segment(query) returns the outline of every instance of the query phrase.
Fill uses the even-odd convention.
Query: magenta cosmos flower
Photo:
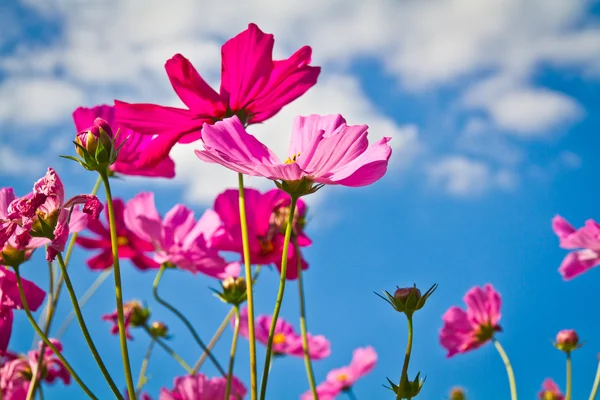
[[[150,242],[143,240],[127,228],[124,219],[125,205],[121,199],[115,199],[113,203],[115,216],[115,221],[119,254],[119,258],[130,259],[135,266],[141,270],[158,268],[159,264],[145,254],[154,250],[154,246]],[[77,236],[76,243],[86,249],[98,249],[102,251],[99,254],[87,260],[87,265],[93,270],[103,270],[113,266],[113,259],[110,233],[108,225],[108,214],[106,214],[107,226],[103,225],[99,220],[89,220],[87,228],[98,236],[98,238],[92,238]]]
[[[580,249],[567,254],[559,267],[559,271],[564,280],[569,280],[600,264],[600,225],[592,219],[587,220],[584,226],[577,230],[563,218],[557,215],[552,221],[552,226],[555,233],[559,238],[561,247],[567,249]]]
[[[348,126],[341,115],[333,115],[325,116],[311,115],[306,117],[298,116],[294,121],[290,146],[287,160],[283,162],[269,149],[246,131],[238,118],[234,116],[210,126],[206,125],[203,130],[203,142],[205,150],[196,150],[196,155],[203,161],[220,164],[234,171],[252,176],[262,176],[275,181],[298,182],[304,178],[319,184],[336,184],[355,187],[369,185],[380,179],[385,174],[392,149],[387,143],[392,138],[386,137],[369,147],[366,125]]]
[[[115,113],[115,108],[107,105],[101,105],[91,108],[87,108],[81,107],[75,110],[73,114],[74,123],[78,132],[85,131],[88,127],[92,126],[96,118],[102,118],[112,127],[114,132],[118,132],[115,142],[115,147],[120,148],[117,159],[114,164],[109,167],[112,171],[126,175],[140,176],[173,178],[175,175],[175,165],[173,160],[167,154],[154,165],[150,166],[140,164],[141,157],[154,145],[152,135],[144,135],[124,127],[120,127],[116,122]]]
[[[17,282],[15,273],[5,267],[0,265],[0,355],[4,354],[7,348],[11,336],[13,320],[13,310],[23,308]],[[43,303],[46,293],[32,282],[22,278],[23,291],[30,311],[36,311]]]
[[[244,193],[246,206],[250,253],[250,261],[256,265],[267,265],[274,264],[279,270],[283,252],[284,236],[291,201],[290,195],[281,190],[275,189],[262,193],[254,189],[245,189]],[[239,197],[238,190],[227,190],[217,197],[214,204],[214,209],[222,222],[221,227],[216,231],[212,241],[212,247],[219,250],[236,252],[243,257],[243,248],[239,210]],[[303,200],[298,200],[295,213],[293,231],[300,247],[309,246],[312,242],[305,234],[303,230],[305,222],[306,206]],[[294,246],[288,246],[288,260],[287,279],[296,279],[298,274],[297,266],[298,258]],[[308,264],[300,253],[302,269],[308,269]]]
[[[201,373],[197,374],[174,378],[174,387],[171,391],[163,388],[160,393],[159,400],[223,400],[225,396],[227,380],[225,377],[212,378],[208,378]],[[247,391],[245,387],[241,381],[235,377],[232,377],[232,383],[230,400],[238,400],[244,397]]]
[[[374,349],[370,347],[359,348],[354,351],[352,360],[350,365],[335,369],[330,371],[327,376],[326,381],[317,386],[317,393],[320,400],[331,400],[335,398],[344,391],[349,389],[362,377],[373,370],[377,361],[377,355]],[[313,400],[312,394],[309,390],[301,396],[301,400]]]
[[[440,340],[441,344],[448,352],[447,356],[451,357],[456,354],[463,353],[477,348],[491,340],[496,332],[502,330],[498,324],[501,316],[500,312],[501,306],[501,298],[499,293],[495,291],[492,285],[487,284],[482,288],[478,287],[474,287],[468,291],[463,300],[467,306],[466,312],[460,308],[455,306],[451,307],[442,317],[444,324],[440,333]]]
[[[538,395],[538,400],[564,400],[565,396],[561,392],[558,386],[551,378],[546,378],[542,384],[542,388]]]
[[[302,336],[294,331],[294,327],[286,321],[281,318],[279,318],[276,324],[275,331],[273,338],[273,351],[275,355],[289,355],[299,357],[304,357],[302,345]],[[324,336],[320,335],[314,336],[308,333],[308,346],[310,359],[319,360],[327,357],[331,354],[330,343]],[[263,315],[256,318],[255,325],[255,335],[257,341],[266,345],[268,344],[269,333],[272,317],[267,315]],[[248,327],[247,309],[245,307],[240,314],[240,335],[246,338],[249,338]]]
[[[210,247],[210,243],[217,229],[222,225],[217,213],[208,209],[197,222],[192,211],[180,203],[173,207],[162,219],[155,206],[153,193],[144,192],[137,195],[127,203],[124,215],[127,228],[141,238],[153,244],[155,248],[154,260],[159,264],[168,263],[194,273],[201,272],[207,275],[221,279],[231,276],[239,276],[240,268],[239,263],[228,263],[219,255],[217,250]]]
[[[0,248],[4,248],[6,243],[18,250],[24,250],[30,247],[38,247],[44,244],[48,244],[46,259],[52,262],[58,253],[63,251],[71,229],[76,230],[83,229],[88,222],[77,216],[73,220],[72,209],[76,204],[84,204],[83,211],[94,219],[97,219],[103,207],[96,196],[90,195],[78,195],[65,202],[64,186],[58,175],[52,168],[48,168],[46,175],[34,184],[33,192],[26,196],[12,200],[6,209],[5,215],[0,215]],[[13,193],[9,191],[3,193],[0,203],[4,203]],[[0,209],[4,209],[4,205],[0,205]],[[36,235],[36,239],[31,238]],[[44,240],[35,240],[40,238]]]
[[[131,300],[123,304],[124,320],[125,330],[127,339],[132,340],[133,338],[129,330],[130,327],[134,327],[145,326],[145,325],[150,314],[149,310],[143,306],[141,302],[137,300]],[[113,313],[102,315],[102,320],[112,323],[111,332],[114,335],[119,334],[118,317],[118,312],[116,309]]]
[[[248,29],[226,42],[222,48],[222,68],[220,94],[213,90],[202,78],[189,61],[179,53],[165,63],[165,68],[174,90],[188,109],[167,107],[150,104],[130,104],[115,100],[118,123],[141,133],[157,136],[144,154],[142,162],[153,165],[166,157],[175,143],[190,143],[200,138],[202,126],[236,114],[247,124],[260,123],[276,114],[280,109],[303,94],[316,83],[321,67],[308,66],[311,60],[311,48],[307,46],[301,48],[287,60],[273,61],[272,56],[274,41],[273,35],[264,33],[254,24],[249,24]]]

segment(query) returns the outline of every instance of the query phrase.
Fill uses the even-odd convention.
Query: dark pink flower
[[[250,257],[252,264],[259,265],[267,265],[274,264],[279,270],[283,252],[284,236],[291,199],[289,195],[281,190],[275,189],[262,193],[254,189],[245,189],[244,193],[246,208],[249,237]],[[216,231],[211,242],[212,247],[219,250],[236,252],[243,257],[243,247],[239,211],[239,201],[238,190],[226,190],[217,197],[214,204],[214,209],[223,224]],[[305,220],[306,206],[302,200],[298,200],[295,215],[294,233],[301,247],[309,246],[312,242],[304,233],[303,228]],[[297,265],[297,256],[294,246],[290,245],[288,249],[288,260],[287,279],[296,279],[298,274]],[[308,269],[308,263],[302,258],[302,269]]]
[[[133,327],[145,326],[146,323],[150,315],[150,311],[146,308],[138,300],[134,300],[125,302],[123,306],[125,331],[127,339],[131,340],[133,339],[128,328]],[[112,322],[111,332],[114,336],[119,333],[118,320],[118,313],[116,309],[113,313],[102,315],[102,320]]]
[[[568,253],[559,267],[559,271],[564,280],[569,280],[600,264],[600,225],[592,219],[587,220],[584,226],[576,230],[563,218],[557,215],[553,218],[552,223],[553,230],[559,238],[561,247],[567,249],[582,249]]]
[[[38,362],[43,341],[39,341],[38,350],[33,350],[28,352],[27,356],[12,355],[4,362],[0,371],[0,385],[2,389],[3,399],[24,400],[29,386],[29,382]],[[70,384],[71,376],[63,363],[56,357],[51,349],[46,347],[43,354],[40,372],[43,381],[52,384],[58,379],[62,380],[65,385]],[[56,339],[49,339],[58,350],[62,352],[62,343]]]
[[[6,350],[12,332],[13,310],[23,308],[18,287],[16,276],[14,272],[0,265],[0,355],[3,355]],[[46,293],[32,282],[22,278],[23,291],[30,311],[36,311],[43,303]]]
[[[150,258],[145,254],[154,250],[153,245],[149,242],[141,239],[126,227],[124,218],[125,204],[121,199],[114,199],[113,203],[115,215],[115,224],[117,232],[117,240],[119,247],[119,258],[130,259],[135,266],[142,270],[157,268],[160,265]],[[99,220],[89,220],[87,228],[98,236],[97,238],[92,238],[81,236],[77,236],[76,243],[86,249],[99,249],[102,251],[95,256],[87,260],[87,265],[93,270],[103,270],[113,266],[113,260],[110,233],[108,226],[108,215],[106,212],[107,226],[103,225]]]
[[[551,378],[546,378],[542,384],[542,390],[538,394],[538,400],[564,400],[565,396],[561,392],[558,386]]]
[[[498,323],[500,319],[501,299],[500,294],[494,290],[493,285],[487,284],[482,288],[478,287],[474,287],[468,291],[463,300],[467,306],[466,312],[461,308],[454,306],[449,309],[443,316],[444,325],[440,332],[440,340],[441,344],[448,352],[447,357],[451,357],[456,354],[466,352],[477,348],[491,340],[496,332],[501,330]]]
[[[294,331],[294,327],[286,321],[281,318],[279,318],[276,324],[275,333],[273,339],[273,351],[275,355],[289,355],[303,358],[302,336]],[[330,343],[324,336],[320,335],[314,336],[308,333],[308,346],[310,358],[314,360],[319,360],[327,357],[331,354]],[[257,341],[266,345],[268,344],[269,331],[272,320],[272,316],[263,315],[256,318],[255,325],[255,335]],[[240,335],[248,339],[248,325],[247,310],[245,307],[240,314]]]
[[[234,171],[252,176],[261,176],[275,181],[298,182],[304,178],[320,184],[336,184],[354,187],[369,185],[380,179],[385,174],[391,153],[391,147],[387,144],[391,138],[385,137],[369,147],[366,125],[348,126],[340,114],[327,116],[312,115],[305,117],[296,117],[293,125],[292,136],[287,159],[283,162],[267,147],[247,132],[237,116],[203,127],[203,140],[204,150],[196,150],[196,155],[203,161],[220,164]]]
[[[247,29],[225,43],[222,48],[222,69],[220,94],[213,90],[203,79],[189,61],[179,53],[165,63],[165,68],[175,92],[188,108],[184,109],[147,104],[131,104],[115,101],[118,121],[123,125],[143,134],[158,135],[145,153],[142,162],[153,165],[166,157],[176,142],[190,143],[200,138],[204,123],[211,123],[233,115],[238,115],[247,124],[260,123],[273,116],[282,108],[303,94],[316,83],[321,68],[309,66],[311,59],[311,48],[307,46],[301,48],[287,60],[273,61],[272,56],[274,41],[273,35],[264,33],[252,22]]]
[[[357,380],[373,370],[377,361],[377,355],[375,351],[372,347],[364,347],[355,350],[350,365],[336,369],[330,371],[327,376],[326,381],[317,386],[317,391],[320,399],[326,400],[333,399],[342,392],[354,386]],[[312,393],[309,391],[300,396],[302,400],[313,400]]]
[[[223,400],[225,396],[227,379],[223,377],[208,378],[201,373],[197,374],[174,378],[174,386],[173,390],[161,389],[159,400]],[[237,400],[243,398],[247,391],[242,382],[234,376],[232,379],[232,384],[230,400]]]
[[[141,238],[153,244],[155,248],[154,260],[160,264],[169,263],[178,267],[195,273],[200,272],[213,277],[223,279],[229,276],[238,276],[240,268],[238,263],[228,263],[219,255],[217,250],[210,247],[209,245],[216,231],[221,225],[218,215],[213,210],[207,210],[197,222],[192,211],[180,203],[175,206],[162,218],[156,210],[153,193],[143,192],[136,196],[127,203],[124,215],[127,228]]]
[[[87,108],[81,107],[75,110],[73,114],[76,130],[81,131],[92,125],[94,119],[99,117],[107,121],[109,125],[118,129],[118,134],[115,140],[115,147],[120,148],[116,162],[110,166],[110,170],[126,175],[171,178],[175,176],[175,165],[172,159],[167,154],[153,166],[141,165],[140,160],[142,156],[153,143],[153,139],[151,135],[144,135],[118,125],[115,116],[115,108],[107,105],[103,105],[92,108]]]

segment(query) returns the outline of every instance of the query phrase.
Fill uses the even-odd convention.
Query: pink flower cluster
[[[159,400],[223,400],[225,397],[227,379],[223,377],[215,378],[208,378],[201,373],[175,378],[173,390],[162,389],[160,393]],[[229,400],[237,400],[243,398],[247,391],[243,383],[235,377],[232,377],[232,388]]]

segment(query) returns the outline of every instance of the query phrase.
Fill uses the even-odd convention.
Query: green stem
[[[107,268],[101,272],[79,300],[79,306],[83,308],[105,281],[112,273],[112,268]],[[65,333],[75,317],[74,311],[72,310],[65,319],[59,328],[54,336],[59,340]]]
[[[136,387],[136,396],[139,396],[142,389],[146,381],[146,373],[149,362],[149,360],[153,350],[155,342],[155,340],[152,336],[144,358],[142,362],[140,370]]]
[[[67,370],[73,378],[90,398],[98,400],[97,398],[83,382],[70,365],[59,350],[51,342],[41,329],[35,320],[29,308],[24,292],[18,266],[15,270],[16,278],[22,305],[29,321],[36,332],[47,346],[51,349],[56,356],[64,365]]]
[[[208,351],[204,351],[194,366],[191,372],[192,375],[196,374],[208,355],[208,352],[212,350],[225,330],[229,324],[231,319],[234,315],[235,311],[234,307],[232,307],[211,339],[207,346]]]
[[[266,395],[268,378],[272,352],[273,341],[275,329],[282,303],[287,277],[287,268],[289,245],[293,228],[293,220],[297,201],[297,197],[291,195],[291,201],[283,246],[280,277],[279,288],[273,313],[269,334],[264,368],[261,386],[260,399],[265,400]]]
[[[225,377],[226,373],[218,361],[214,356],[208,349],[192,325],[189,321],[179,310],[159,296],[158,291],[158,286],[163,275],[166,269],[166,265],[164,263],[159,270],[155,278],[153,285],[153,293],[156,300],[162,305],[168,309],[180,319],[191,333],[195,340],[202,349],[204,351],[208,353],[208,356],[214,364],[222,376]]]
[[[600,360],[599,362],[595,378],[589,400],[595,400],[600,384]]]
[[[406,387],[405,387],[409,380],[408,375],[408,369],[412,350],[413,334],[413,326],[412,315],[406,313],[408,330],[407,344],[404,361],[401,377],[396,398],[398,400],[402,399],[402,394],[406,391]]]
[[[230,398],[232,381],[233,375],[234,363],[237,345],[239,333],[240,323],[240,317],[239,306],[234,306],[235,314],[235,320],[234,331],[230,353],[229,367],[228,371],[227,380],[225,400],[229,400]]]
[[[571,400],[572,390],[572,367],[571,356],[571,352],[567,352],[566,355],[566,399],[564,400]]]
[[[294,236],[293,243],[297,260],[298,280],[299,297],[300,307],[300,324],[301,330],[303,351],[304,355],[305,367],[311,391],[315,400],[318,400],[318,396],[316,386],[308,345],[308,337],[304,294],[302,272],[302,259],[297,239]]]
[[[73,305],[73,308],[82,332],[90,350],[104,377],[113,392],[118,399],[124,399],[107,369],[92,339],[85,322],[71,281],[66,269],[63,258],[61,253],[57,253],[57,257],[58,263],[62,274]]]
[[[258,388],[257,383],[256,341],[255,335],[254,316],[254,303],[253,286],[251,276],[251,265],[249,241],[245,202],[245,198],[243,174],[238,173],[239,199],[239,208],[244,260],[245,268],[245,278],[248,283],[247,290],[247,301],[249,341],[250,363],[251,399],[256,400]]]
[[[195,374],[190,366],[171,348],[160,338],[154,337],[149,327],[144,325],[144,330],[148,333],[150,337],[154,339],[158,345],[174,359],[185,369],[188,374],[193,375]]]
[[[350,388],[346,390],[346,393],[349,399],[350,400],[357,400],[357,398],[352,389],[353,388]]]
[[[505,365],[507,372],[510,387],[511,395],[511,400],[517,400],[517,391],[514,373],[509,359],[506,353],[503,348],[500,344],[498,340],[494,337],[492,340]]]
[[[118,243],[115,220],[115,216],[111,190],[107,172],[103,171],[100,175],[104,184],[106,193],[106,200],[108,212],[114,271],[115,292],[118,321],[120,344],[126,381],[128,395],[130,400],[136,400],[135,390],[127,346],[127,340],[125,328],[125,322],[123,306],[123,299],[121,277],[119,258]]]

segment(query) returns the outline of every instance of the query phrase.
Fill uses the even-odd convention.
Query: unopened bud
[[[146,323],[150,316],[150,309],[146,308],[137,300],[133,300],[128,302],[124,304],[124,314],[129,317],[130,325],[134,327],[145,326]]]
[[[375,293],[380,297],[387,301],[393,308],[399,312],[405,313],[410,318],[414,312],[420,309],[425,305],[426,301],[433,293],[437,288],[437,284],[435,284],[422,295],[420,290],[416,286],[405,288],[397,288],[393,295],[386,291],[384,291],[385,297]]]
[[[76,153],[83,158],[88,169],[94,169],[105,168],[116,160],[117,152],[115,148],[113,131],[107,121],[97,117],[92,126],[80,132],[76,136]]]
[[[450,395],[449,400],[466,400],[466,395],[465,390],[459,387],[455,387],[450,391]]]
[[[560,350],[568,353],[580,347],[579,338],[575,330],[569,329],[565,330],[561,330],[556,337],[556,341],[554,344],[555,347]]]
[[[155,337],[166,337],[168,332],[168,328],[167,325],[162,322],[158,321],[153,321],[150,327],[150,330],[151,334]]]
[[[242,277],[229,277],[221,282],[222,292],[212,289],[219,298],[223,301],[230,304],[239,306],[242,303],[247,299],[246,284],[246,280]]]

